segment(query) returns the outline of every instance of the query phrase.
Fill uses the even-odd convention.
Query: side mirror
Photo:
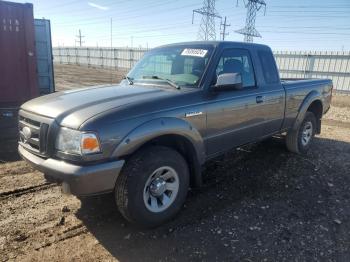
[[[243,88],[242,82],[242,78],[240,73],[225,73],[218,75],[217,81],[214,87],[215,92],[216,91],[235,90],[239,90]]]

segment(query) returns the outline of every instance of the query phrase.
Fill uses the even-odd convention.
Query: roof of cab
[[[243,47],[253,49],[257,49],[255,48],[262,49],[269,49],[270,51],[270,47],[266,45],[260,44],[243,42],[227,41],[192,41],[188,42],[182,42],[163,45],[155,48],[161,48],[174,46],[199,45],[211,45],[214,47],[222,46],[223,47],[232,47],[241,48]]]

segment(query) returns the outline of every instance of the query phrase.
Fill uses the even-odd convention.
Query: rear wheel
[[[311,112],[307,111],[305,115],[303,122],[300,125],[296,130],[291,130],[287,133],[286,142],[287,147],[289,151],[296,153],[300,153],[303,154],[307,152],[310,147],[316,131],[316,119],[315,115]]]
[[[115,190],[115,198],[119,210],[125,218],[131,222],[147,227],[151,227],[159,225],[172,218],[181,208],[186,198],[189,185],[189,173],[187,164],[184,158],[176,151],[170,148],[159,146],[151,146],[138,152],[128,160],[117,180]]]

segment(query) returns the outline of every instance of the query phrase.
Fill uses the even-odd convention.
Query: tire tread
[[[135,209],[130,205],[130,196],[133,196],[135,193],[133,186],[135,182],[135,177],[140,175],[147,164],[148,166],[150,160],[155,161],[160,158],[166,158],[170,156],[174,159],[177,159],[177,164],[178,162],[181,167],[183,163],[187,171],[186,177],[188,174],[188,167],[186,162],[182,155],[176,151],[170,148],[162,146],[150,146],[140,150],[133,155],[127,160],[125,165],[122,171],[118,177],[116,182],[115,189],[115,201],[119,211],[129,222],[136,224],[144,223],[143,226],[152,227],[159,224],[155,223],[145,223],[135,216]],[[188,187],[189,176],[184,182],[184,186]]]
[[[298,154],[305,153],[306,150],[300,147],[299,143],[300,129],[303,125],[306,119],[310,119],[313,123],[313,131],[315,135],[316,122],[316,118],[314,114],[312,112],[308,111],[307,111],[302,122],[300,124],[297,129],[291,129],[291,130],[287,132],[286,139],[286,143],[287,149],[291,152]]]

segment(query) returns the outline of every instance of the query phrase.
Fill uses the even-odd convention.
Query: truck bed
[[[320,83],[320,81],[324,83],[328,82],[331,83],[331,81],[330,79],[312,78],[281,78],[281,82],[282,84],[299,83],[309,83],[311,82]]]
[[[297,116],[300,108],[304,100],[311,92],[315,92],[319,93],[321,98],[323,102],[323,114],[327,112],[330,107],[331,98],[332,92],[332,81],[329,79],[323,79],[307,78],[309,79],[301,78],[285,78],[280,80],[285,90],[286,99],[285,118],[285,127],[290,127],[294,122],[294,120]]]

